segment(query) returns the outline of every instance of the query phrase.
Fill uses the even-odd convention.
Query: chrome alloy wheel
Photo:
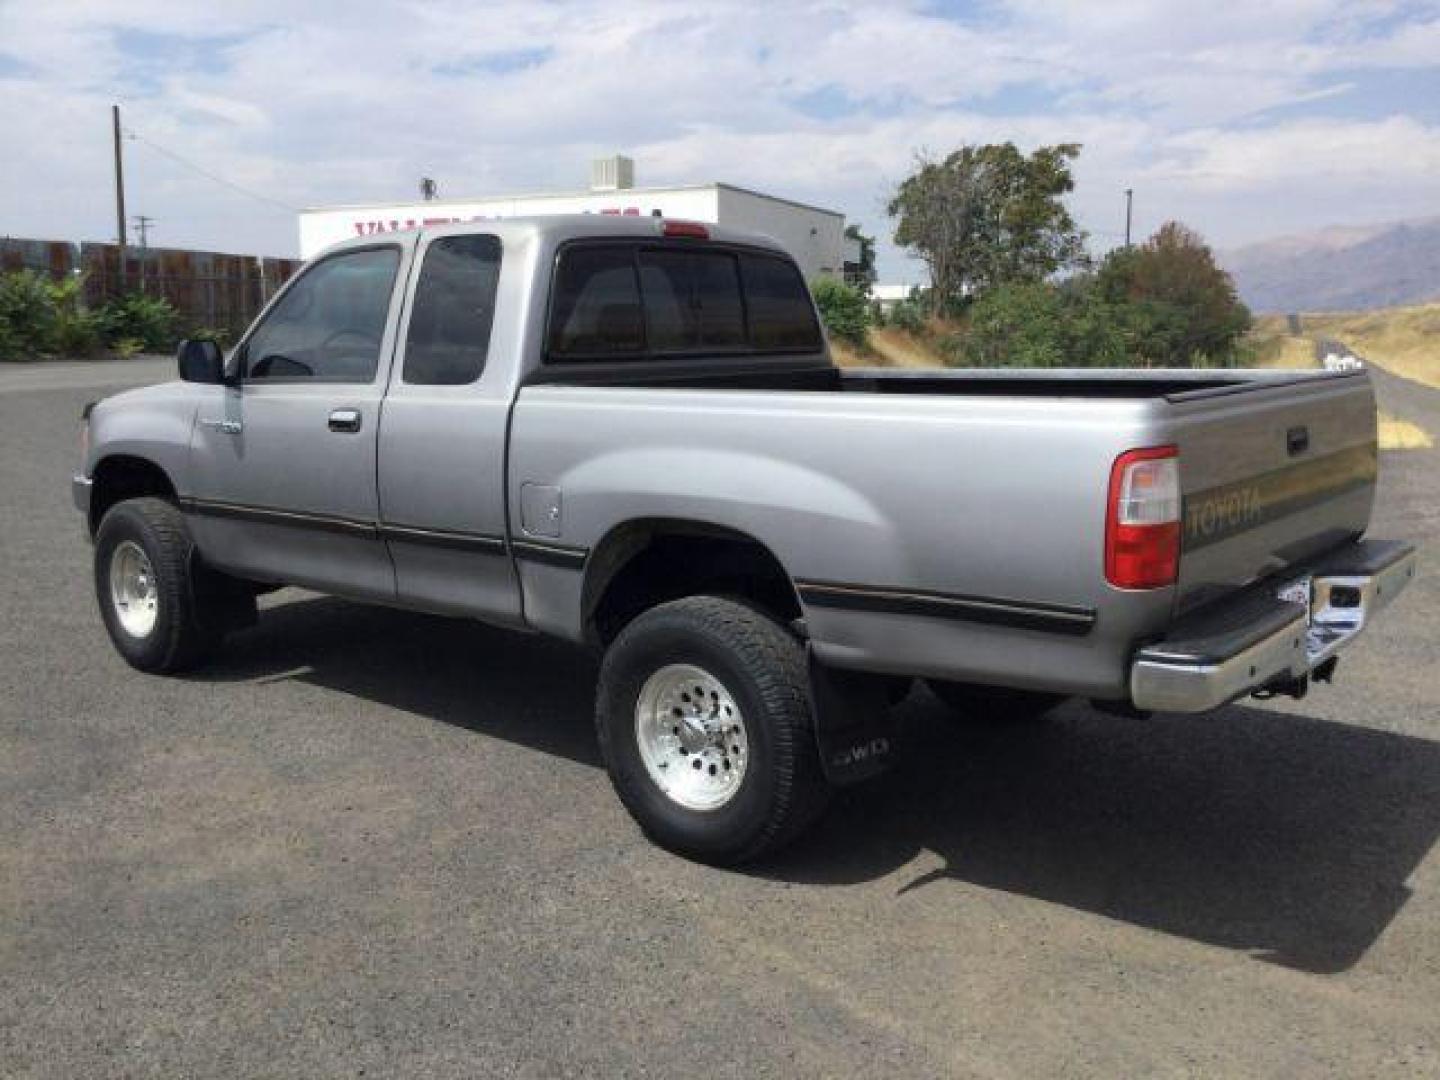
[[[692,811],[713,811],[726,805],[741,788],[749,757],[748,734],[742,713],[725,685],[702,668],[687,664],[671,664],[657,670],[647,679],[639,694],[635,715],[635,732],[640,754],[650,779],[675,803]]]
[[[142,639],[148,637],[155,625],[158,615],[158,590],[151,562],[142,548],[132,541],[126,540],[117,545],[111,555],[109,576],[112,605],[116,616],[125,632],[133,638]]]

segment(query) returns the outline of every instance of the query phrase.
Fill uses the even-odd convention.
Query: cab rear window
[[[654,357],[738,355],[760,352],[818,351],[823,343],[811,302],[798,269],[787,258],[741,249],[684,245],[614,244],[575,244],[562,250],[555,278],[546,354],[550,360],[610,360]]]

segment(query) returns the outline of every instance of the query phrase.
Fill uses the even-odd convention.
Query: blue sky
[[[156,217],[156,243],[288,254],[296,248],[293,207],[410,198],[421,175],[435,176],[447,197],[583,187],[590,157],[618,151],[634,156],[642,185],[724,180],[839,209],[880,237],[883,277],[913,281],[919,270],[892,247],[884,203],[920,154],[940,155],[968,141],[1082,142],[1072,206],[1099,251],[1119,240],[1125,187],[1135,188],[1137,233],[1179,218],[1223,247],[1293,231],[1440,214],[1440,0],[1354,4],[1323,0],[1206,4],[1168,0],[1002,0],[978,4],[650,0],[568,3],[233,0],[220,6],[150,0],[0,0],[0,111],[8,146],[0,167],[0,234],[77,239],[110,238],[109,104],[119,102],[140,140],[126,142],[130,210]],[[160,146],[252,194],[213,181],[155,149]]]

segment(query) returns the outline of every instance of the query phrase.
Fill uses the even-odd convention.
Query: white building
[[[807,278],[842,274],[846,262],[859,262],[859,244],[844,237],[845,219],[840,213],[718,182],[668,187],[634,188],[633,161],[617,156],[594,161],[590,191],[575,193],[509,195],[472,199],[328,207],[301,210],[299,221],[300,257],[308,259],[324,248],[343,239],[439,224],[527,216],[582,213],[658,216],[715,223],[762,233],[772,237],[792,254]]]
[[[905,284],[883,284],[877,283],[871,285],[869,289],[869,297],[887,314],[899,304],[909,299],[916,286]]]

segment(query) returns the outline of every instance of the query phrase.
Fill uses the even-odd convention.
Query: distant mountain
[[[1350,310],[1415,303],[1440,298],[1440,217],[1363,227],[1336,227],[1309,234],[1284,237],[1218,253],[1219,260],[1234,276],[1241,298],[1256,312]]]

